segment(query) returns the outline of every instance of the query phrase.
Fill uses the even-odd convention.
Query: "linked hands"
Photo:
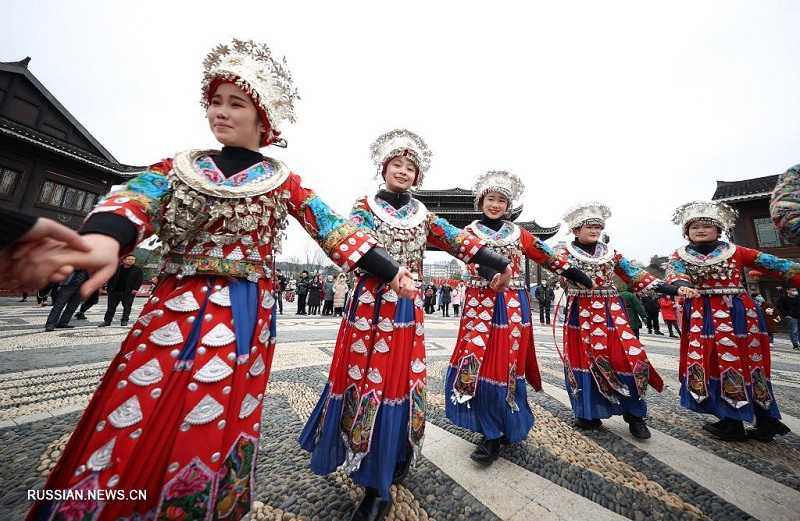
[[[696,298],[701,296],[697,289],[685,286],[679,286],[678,291],[678,295],[682,297],[689,298]]]
[[[114,238],[100,234],[89,234],[82,237],[79,236],[81,249],[69,247],[68,243],[47,239],[25,247],[15,248],[10,256],[11,262],[8,270],[10,279],[18,281],[22,284],[38,287],[44,286],[48,280],[60,280],[76,269],[84,269],[90,273],[90,279],[81,287],[81,294],[86,298],[113,276],[118,265],[120,244]]]
[[[417,286],[416,281],[406,267],[400,267],[394,279],[389,284],[392,290],[393,290],[397,293],[399,297],[406,298],[414,298],[417,291]]]
[[[76,232],[50,219],[39,218],[30,229],[13,243],[0,251],[0,272],[12,288],[43,287],[48,281],[61,281],[73,271],[74,267],[68,263],[54,262],[53,256],[83,253],[89,252],[89,247],[85,240]]]
[[[512,271],[510,263],[506,268],[504,272],[495,274],[490,283],[490,287],[495,290],[502,292],[507,290],[512,278]]]

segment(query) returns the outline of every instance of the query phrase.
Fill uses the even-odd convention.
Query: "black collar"
[[[571,243],[575,246],[585,252],[593,256],[597,247],[598,241],[589,244],[580,242],[577,238]]]
[[[221,152],[212,159],[222,173],[227,177],[234,175],[264,160],[263,156],[258,152],[246,148],[223,146]]]
[[[700,243],[690,242],[686,248],[696,252],[702,255],[707,255],[715,250],[723,242],[719,240],[714,241],[709,243]]]
[[[399,193],[390,191],[385,189],[380,189],[377,194],[377,196],[390,204],[393,208],[398,209],[409,203],[411,195],[408,191]]]
[[[484,214],[483,218],[478,222],[482,225],[494,231],[499,231],[502,226],[504,221],[501,217],[496,219],[490,218]]]

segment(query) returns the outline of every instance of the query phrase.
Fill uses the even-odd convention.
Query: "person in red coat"
[[[676,312],[676,302],[671,295],[664,295],[658,299],[661,310],[662,317],[669,330],[669,336],[675,338],[679,337],[681,335],[681,331],[678,325],[678,318]],[[673,326],[675,330],[677,334],[673,334]]]

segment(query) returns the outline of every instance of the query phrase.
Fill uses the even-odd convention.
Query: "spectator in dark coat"
[[[426,314],[432,314],[435,310],[437,295],[437,288],[434,284],[430,284],[425,288],[424,295],[424,309]]]
[[[110,326],[119,304],[122,303],[123,307],[123,311],[121,321],[121,326],[127,326],[129,319],[133,302],[137,292],[142,285],[144,276],[142,268],[135,265],[136,259],[134,255],[126,255],[115,273],[106,285],[108,298],[107,309],[104,317],[104,321],[97,327],[105,327]]]
[[[57,293],[53,303],[53,306],[47,318],[45,325],[45,331],[53,331],[57,328],[73,328],[74,326],[69,324],[73,314],[81,302],[80,288],[89,277],[88,271],[80,270],[76,270],[61,283],[61,287]]]
[[[649,293],[644,295],[641,299],[642,304],[647,314],[646,325],[649,334],[662,335],[664,334],[660,331],[659,320],[659,315],[661,308],[654,294]]]
[[[333,291],[334,283],[334,278],[332,275],[328,275],[327,279],[323,285],[323,304],[322,315],[332,315],[333,313],[334,289]]]
[[[308,286],[308,315],[314,315],[319,314],[320,310],[322,288],[323,288],[319,275],[315,275]]]
[[[637,338],[639,338],[640,332],[642,325],[642,319],[647,320],[647,314],[639,298],[628,289],[619,293],[622,298],[628,314],[628,322]]]
[[[297,303],[297,315],[306,315],[306,303],[309,290],[309,285],[310,283],[308,271],[302,270],[301,276],[296,285]]]
[[[800,321],[800,298],[798,298],[798,292],[797,288],[788,288],[786,295],[779,298],[776,303],[777,308],[788,324],[790,333],[790,339],[795,350],[800,350],[800,340],[798,332],[798,324]]]
[[[441,302],[442,307],[443,317],[449,317],[449,309],[452,298],[452,287],[446,282],[440,289],[442,297]]]
[[[550,324],[550,307],[555,297],[553,289],[547,286],[547,282],[542,280],[536,288],[534,295],[539,304],[540,314],[540,323]]]
[[[275,272],[275,276],[273,279],[273,290],[275,295],[275,299],[279,310],[279,314],[283,314],[283,293],[286,288],[287,281],[286,276],[282,274],[282,270],[280,268],[276,268]]]

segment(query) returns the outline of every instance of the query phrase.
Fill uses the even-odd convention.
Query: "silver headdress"
[[[712,224],[721,228],[723,235],[734,227],[738,212],[727,204],[723,202],[715,201],[694,201],[680,206],[674,211],[672,222],[681,226],[684,236],[688,237],[688,228],[690,224],[696,221],[702,221]]]
[[[599,225],[605,228],[605,221],[612,216],[610,209],[603,203],[593,201],[578,204],[567,210],[561,218],[567,223],[569,231],[585,225]]]
[[[384,166],[387,161],[396,157],[403,156],[409,159],[417,166],[418,174],[414,186],[420,187],[425,174],[430,166],[432,153],[428,146],[420,136],[406,129],[396,129],[379,136],[371,146],[371,157],[377,169],[376,177],[382,177]]]
[[[212,50],[203,62],[204,69],[201,104],[207,109],[217,84],[223,81],[231,82],[243,89],[253,100],[259,110],[268,120],[269,129],[262,142],[262,147],[272,143],[285,147],[285,140],[279,138],[280,132],[277,127],[285,120],[296,122],[293,103],[301,98],[293,87],[291,75],[288,70],[285,58],[280,62],[274,59],[269,48],[264,44],[234,39],[230,46],[221,44]]]
[[[478,177],[473,189],[474,196],[474,206],[476,210],[481,211],[480,202],[485,195],[490,192],[496,192],[505,196],[508,201],[508,205],[506,215],[510,217],[515,202],[522,194],[524,190],[524,182],[517,176],[507,171],[501,170],[493,170],[485,173]]]

